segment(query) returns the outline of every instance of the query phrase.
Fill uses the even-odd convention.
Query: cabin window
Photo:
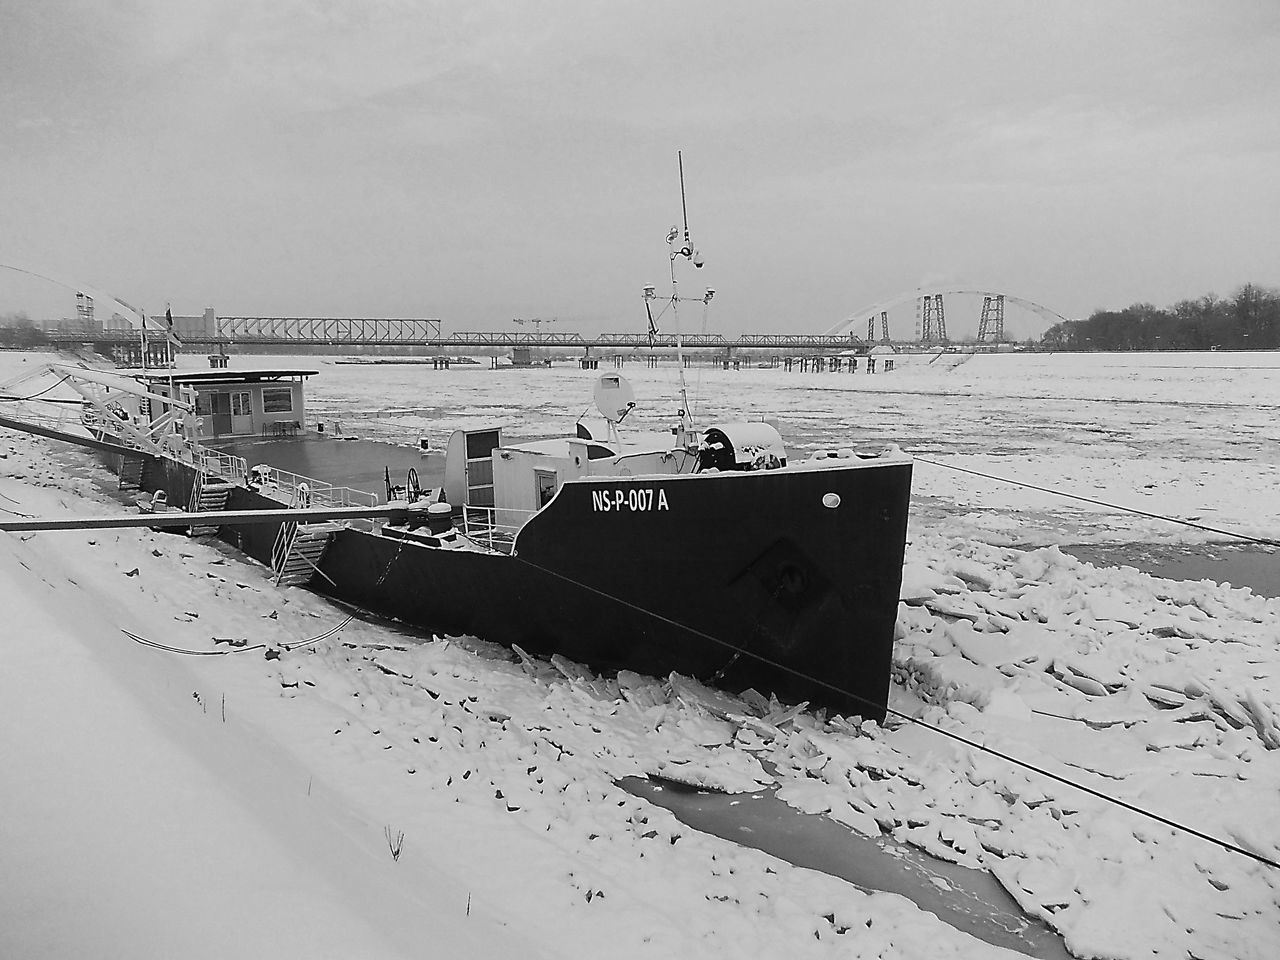
[[[239,392],[231,394],[232,406],[232,416],[251,416],[250,401],[250,394],[247,392]]]
[[[291,388],[269,388],[262,391],[264,413],[282,413],[293,412],[293,392]]]

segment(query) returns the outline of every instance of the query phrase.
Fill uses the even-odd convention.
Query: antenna
[[[685,246],[687,249],[690,245],[685,188],[683,172],[682,151],[678,151],[679,174],[681,194]]]

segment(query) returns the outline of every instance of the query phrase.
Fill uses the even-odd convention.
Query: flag
[[[651,347],[654,345],[658,332],[655,321],[653,317],[649,302],[646,299],[646,310],[648,317],[649,326],[648,331],[649,342]]]
[[[167,305],[165,314],[166,326],[166,338],[173,348],[180,349],[184,346],[174,333],[174,327],[173,316],[171,310],[171,306]]]

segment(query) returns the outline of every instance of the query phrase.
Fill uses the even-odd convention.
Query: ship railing
[[[80,422],[89,432],[91,436],[102,439],[120,446],[145,452],[133,438],[120,429],[120,421],[116,418],[104,416],[94,409],[86,404],[80,415]]]
[[[195,464],[203,475],[218,477],[234,484],[247,485],[248,468],[246,458],[233,456],[204,446],[194,446]]]
[[[462,512],[462,531],[468,538],[493,550],[509,554],[513,552],[516,534],[536,511],[511,508],[497,508],[489,506],[465,505]]]
[[[253,467],[249,472],[249,483],[263,495],[279,501],[291,507],[373,507],[378,505],[377,494],[353,488],[331,484],[309,477],[266,465]],[[373,531],[379,521],[367,520],[351,520],[351,524],[356,527]]]

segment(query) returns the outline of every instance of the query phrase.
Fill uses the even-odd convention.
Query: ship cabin
[[[564,482],[583,477],[675,474],[692,468],[692,458],[674,445],[672,433],[629,433],[620,438],[615,430],[608,440],[596,440],[585,424],[579,423],[577,436],[504,443],[501,428],[453,432],[448,445],[445,464],[444,498],[457,512],[466,514],[469,525],[486,522],[498,530],[513,534],[534,514],[551,502]]]
[[[293,436],[306,431],[304,381],[318,371],[295,369],[234,370],[224,369],[178,373],[150,373],[136,378],[152,392],[190,402],[194,399],[197,437],[201,440],[257,435],[278,437]]]

